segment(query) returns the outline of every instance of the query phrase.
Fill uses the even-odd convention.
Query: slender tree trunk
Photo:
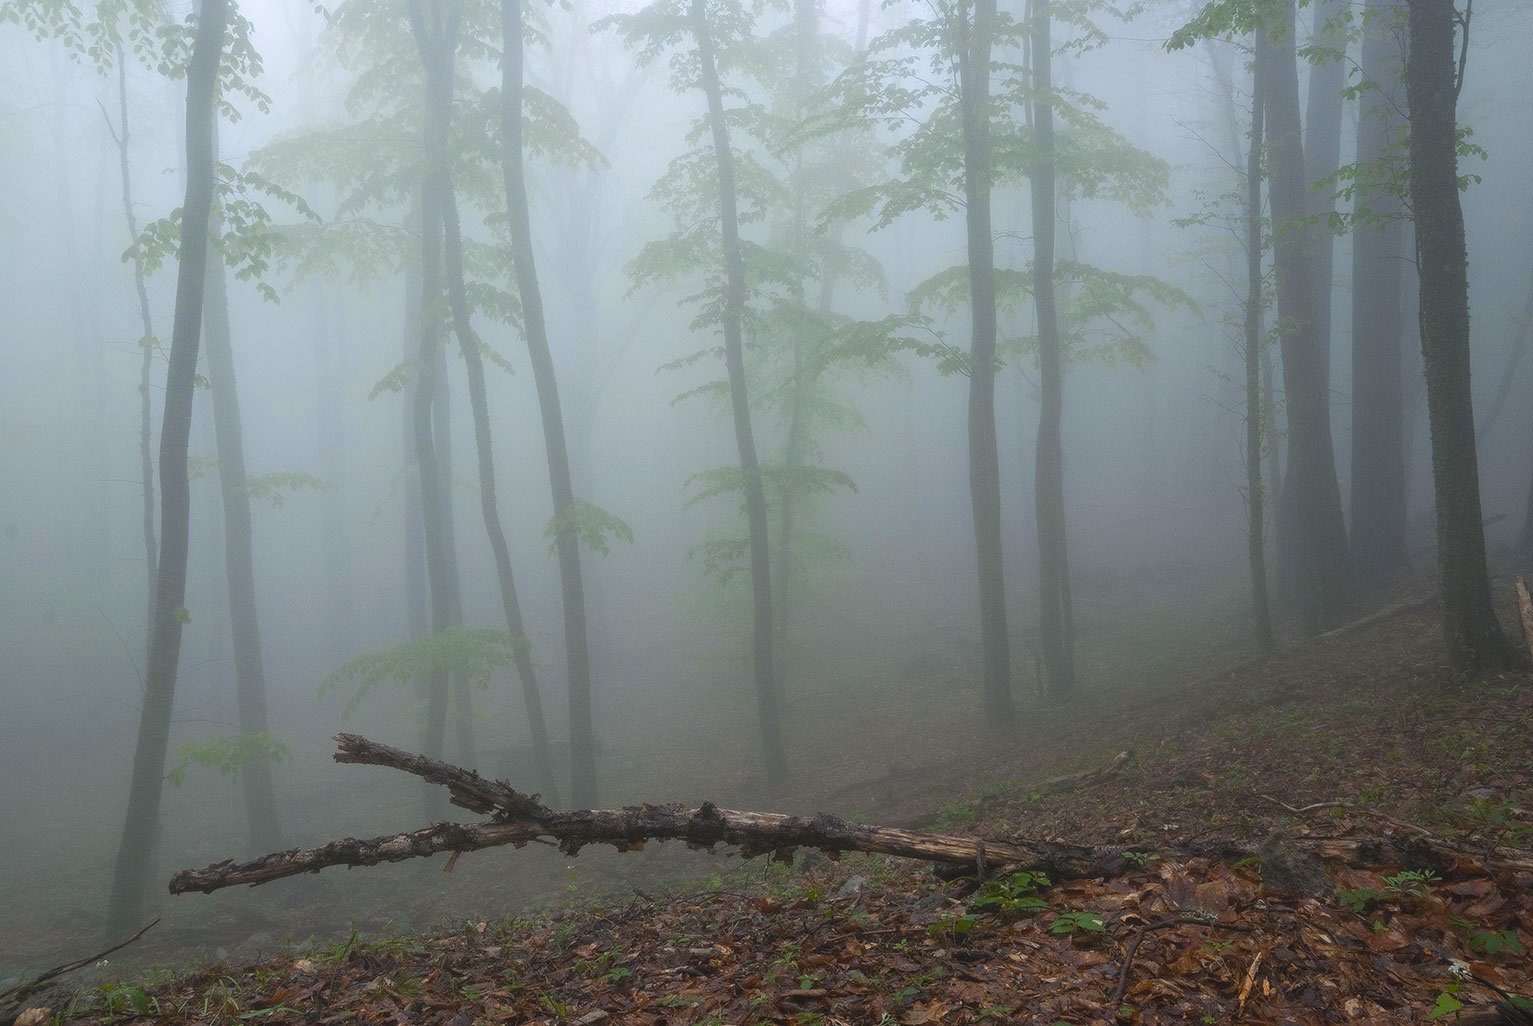
[[[1404,569],[1407,561],[1402,292],[1406,258],[1406,232],[1401,205],[1395,196],[1382,192],[1358,196],[1355,203],[1388,220],[1379,228],[1359,223],[1353,231],[1351,567],[1360,582],[1385,580]],[[1367,85],[1360,110],[1357,159],[1362,166],[1379,161],[1404,130],[1400,37],[1405,0],[1368,0],[1363,26],[1361,73]]]
[[[117,81],[119,96],[119,124],[113,135],[118,151],[122,202],[131,250],[136,301],[141,321],[139,391],[139,451],[142,488],[141,524],[146,563],[146,652],[154,621],[158,550],[153,474],[152,423],[152,364],[157,342],[146,284],[144,262],[136,244],[139,231],[133,197],[129,155],[130,128],[125,53],[119,43],[116,48]]]
[[[1247,285],[1244,360],[1246,403],[1245,408],[1248,533],[1248,556],[1251,578],[1254,623],[1257,642],[1263,652],[1273,651],[1274,642],[1269,605],[1265,556],[1265,500],[1262,476],[1262,398],[1260,380],[1260,355],[1264,344],[1263,305],[1262,159],[1265,97],[1267,85],[1266,48],[1260,37],[1264,31],[1258,26],[1254,51],[1250,140],[1246,173],[1246,231]]]
[[[978,575],[985,713],[988,721],[1004,726],[1015,718],[1010,682],[1010,655],[1004,577],[999,456],[995,412],[997,316],[995,291],[990,120],[991,44],[995,14],[995,0],[975,0],[971,22],[965,12],[958,14],[960,103],[962,123],[968,271],[971,296],[971,334],[968,428],[970,490]]]
[[[787,764],[781,734],[779,704],[773,669],[773,624],[767,515],[763,483],[753,434],[743,350],[743,321],[745,298],[744,268],[739,236],[734,158],[725,117],[722,92],[704,0],[691,0],[691,16],[701,67],[701,83],[707,99],[717,167],[722,251],[726,279],[723,324],[725,358],[748,523],[753,606],[753,669],[765,773],[769,782],[778,783],[787,777]]]
[[[402,448],[406,478],[404,486],[404,559],[403,563],[407,629],[411,640],[418,640],[429,633],[428,588],[426,576],[422,494],[415,440],[414,401],[402,404]],[[422,312],[420,306],[423,290],[421,270],[409,262],[404,273],[405,303],[405,331],[403,337],[404,362],[408,365],[417,360],[422,328]],[[422,219],[418,196],[407,222],[415,233],[422,232]]]
[[[323,496],[322,522],[323,568],[326,581],[326,625],[331,655],[340,663],[352,653],[354,616],[353,564],[348,532],[347,443],[345,408],[345,317],[330,318],[331,291],[320,288],[312,293],[316,314],[318,337],[312,347],[315,364],[315,433],[320,453],[322,472],[331,489]],[[336,308],[343,314],[345,308],[338,303]]]
[[[441,490],[444,573],[449,624],[457,627],[463,623],[462,591],[456,540],[456,524],[454,483],[455,477],[451,395],[445,345],[439,346],[432,414],[434,436],[438,465],[438,483]],[[477,764],[472,707],[472,690],[468,678],[459,672],[451,675],[452,703],[455,743],[462,759],[470,765]],[[439,199],[444,202],[449,183],[443,186]]]
[[[456,7],[445,14],[433,6],[433,23],[428,27],[418,2],[411,0],[408,10],[426,76],[425,175],[422,185],[421,315],[416,387],[413,399],[414,438],[421,489],[423,534],[433,633],[453,626],[452,587],[446,543],[448,524],[433,412],[438,400],[438,379],[442,372],[442,355],[440,351],[441,243],[446,176],[440,157],[447,152],[458,22]],[[444,748],[450,682],[445,671],[435,670],[429,676],[423,747],[441,753]],[[446,811],[439,796],[426,792],[426,814],[436,818]]]
[[[1332,321],[1335,238],[1328,219],[1335,209],[1334,186],[1319,184],[1337,172],[1340,162],[1343,104],[1349,66],[1346,60],[1347,38],[1344,22],[1351,0],[1311,0],[1312,23],[1311,46],[1318,49],[1309,62],[1304,129],[1304,160],[1312,212],[1316,217],[1310,242],[1315,289],[1314,330],[1323,350],[1326,386],[1329,390],[1333,326]]]
[[[1519,546],[1519,552],[1523,562],[1533,564],[1533,476],[1530,476],[1530,482],[1526,512],[1520,535]]]
[[[1033,284],[1039,348],[1041,408],[1036,447],[1035,494],[1039,556],[1040,604],[1040,642],[1049,696],[1064,697],[1074,691],[1073,613],[1070,590],[1064,495],[1062,442],[1063,360],[1054,282],[1056,218],[1056,183],[1052,56],[1052,0],[1035,0],[1032,5],[1031,38],[1033,130],[1037,159],[1030,175],[1034,243]]]
[[[791,343],[793,364],[789,402],[789,421],[784,453],[785,476],[779,491],[779,529],[772,573],[774,621],[775,682],[781,707],[786,711],[792,593],[790,588],[795,540],[795,518],[798,494],[795,473],[804,463],[807,440],[807,408],[812,382],[805,355],[807,343],[801,332],[794,332]],[[795,0],[795,54],[794,77],[791,87],[795,118],[802,119],[812,89],[811,76],[818,47],[819,19],[818,0]],[[807,267],[811,256],[806,225],[806,200],[803,176],[803,148],[800,143],[793,153],[793,239],[795,260]],[[830,312],[833,283],[827,266],[822,262],[818,311],[823,322]],[[807,308],[801,285],[796,299],[801,308]]]
[[[106,934],[119,937],[139,926],[144,896],[151,881],[183,624],[189,532],[190,489],[187,474],[187,456],[202,311],[214,173],[212,126],[214,96],[229,8],[228,0],[203,0],[194,45],[187,71],[187,187],[184,201],[175,309],[164,402],[160,460],[163,547],[158,564],[155,610],[138,735],[121,838],[115,862],[106,919]]]
[[[498,509],[497,490],[484,368],[477,335],[473,334],[464,280],[461,229],[454,193],[448,189],[444,209],[446,271],[452,320],[467,370],[471,408],[474,424],[482,514],[494,558],[508,631],[513,643],[513,658],[522,684],[529,731],[543,787],[555,794],[555,782],[541,695],[531,656],[532,645],[526,633],[507,542]]]
[[[503,61],[502,74],[502,168],[517,285],[521,301],[523,325],[539,401],[555,517],[555,538],[562,590],[569,702],[572,802],[578,807],[596,802],[597,785],[586,608],[577,526],[572,520],[576,512],[563,414],[534,258],[526,184],[522,132],[524,76],[524,31],[521,0],[502,0]]]
[[[1470,348],[1466,238],[1458,181],[1456,104],[1458,87],[1455,54],[1456,11],[1452,0],[1411,0],[1406,82],[1411,123],[1410,186],[1420,278],[1420,322],[1432,447],[1444,636],[1451,664],[1457,672],[1477,674],[1525,664],[1526,660],[1508,641],[1499,625],[1488,582],[1470,381]]]
[[[1284,390],[1288,414],[1288,469],[1280,501],[1279,563],[1289,569],[1306,631],[1316,632],[1340,599],[1345,577],[1346,533],[1332,445],[1328,380],[1328,340],[1321,334],[1320,295],[1312,243],[1315,233],[1305,222],[1308,183],[1300,124],[1293,0],[1281,4],[1284,18],[1267,36],[1269,81],[1266,114],[1272,166],[1270,188]]]
[[[246,479],[242,426],[233,355],[224,260],[219,245],[223,225],[216,209],[210,220],[210,237],[203,317],[203,329],[213,411],[223,524],[225,570],[234,662],[238,729],[243,736],[269,731],[266,688],[256,596],[251,513]],[[252,851],[282,847],[282,833],[275,804],[270,759],[264,751],[255,751],[239,769]],[[215,162],[218,158],[218,127],[212,129]]]

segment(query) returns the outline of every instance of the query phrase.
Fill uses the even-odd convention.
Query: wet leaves
[[[1185,863],[1154,861],[1130,876],[1104,881],[1076,881],[1041,892],[1051,911],[1036,916],[978,913],[976,926],[959,939],[930,927],[970,908],[958,885],[940,885],[918,872],[879,871],[880,881],[845,897],[823,899],[844,870],[825,866],[801,879],[802,893],[744,894],[713,891],[605,908],[572,910],[509,925],[472,924],[451,933],[360,944],[234,969],[215,967],[154,991],[158,1021],[169,1023],[385,1024],[573,1023],[577,1026],[756,1023],[818,1024],[1133,1023],[1241,1022],[1283,1024],[1426,1022],[1444,993],[1467,1006],[1490,1001],[1491,991],[1464,981],[1464,971],[1513,992],[1532,990],[1528,960],[1503,947],[1493,955],[1471,938],[1493,931],[1526,948],[1533,943],[1533,880],[1472,873],[1431,884],[1420,894],[1390,893],[1384,881],[1402,867],[1366,871],[1330,866],[1343,884],[1387,894],[1360,915],[1334,898],[1290,898],[1265,891],[1258,868],[1196,860]],[[1142,933],[1123,997],[1112,1004],[1127,944]],[[1101,924],[1101,929],[1056,930],[1053,924],[1069,917]],[[129,1022],[132,1011],[100,1018]]]

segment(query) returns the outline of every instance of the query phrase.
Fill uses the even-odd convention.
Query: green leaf
[[[1436,1020],[1458,1012],[1463,1008],[1463,1003],[1450,992],[1446,990],[1438,995],[1435,1005],[1428,1016],[1428,1020]]]
[[[604,556],[610,554],[611,539],[616,538],[632,545],[634,537],[631,527],[619,517],[591,503],[576,498],[567,506],[562,515],[551,518],[543,533],[550,553],[555,553],[561,534],[568,533],[573,535],[579,543]]]

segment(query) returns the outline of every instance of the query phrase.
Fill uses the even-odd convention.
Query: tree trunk
[[[438,346],[432,416],[442,511],[441,518],[445,589],[449,625],[456,626],[463,624],[461,584],[457,551],[454,482],[455,478],[451,396],[446,347]],[[472,690],[467,677],[462,674],[451,674],[451,685],[455,743],[461,759],[472,764],[477,763],[472,712]],[[439,202],[443,202],[450,183],[439,192]]]
[[[765,773],[769,783],[781,782],[787,775],[773,665],[773,630],[767,517],[763,483],[753,434],[743,350],[743,321],[745,298],[744,266],[739,237],[734,158],[731,148],[720,83],[704,0],[691,0],[691,16],[701,68],[701,83],[707,98],[717,168],[722,252],[726,279],[723,324],[725,358],[748,524],[753,608],[753,671]]]
[[[1250,565],[1254,624],[1257,642],[1263,652],[1272,652],[1274,645],[1269,606],[1265,557],[1265,499],[1262,475],[1262,398],[1260,380],[1260,354],[1264,343],[1263,302],[1262,160],[1265,98],[1267,86],[1267,49],[1262,39],[1263,31],[1258,25],[1254,49],[1251,128],[1246,175],[1246,213],[1247,295],[1246,300],[1244,361],[1246,400],[1245,408],[1248,533],[1248,560]]]
[[[406,625],[410,641],[418,640],[429,633],[428,588],[426,576],[422,494],[415,440],[414,401],[402,404],[402,448],[406,478],[404,489],[403,513],[404,543],[403,561]],[[402,340],[403,360],[406,366],[413,365],[418,356],[422,317],[420,306],[423,290],[421,269],[407,260],[403,276],[405,293],[404,311],[405,329]],[[423,219],[417,194],[405,223],[413,234],[421,233]],[[424,682],[416,681],[423,688]]]
[[[1406,566],[1406,495],[1403,398],[1404,392],[1402,301],[1406,230],[1398,198],[1382,192],[1357,196],[1356,204],[1388,219],[1380,228],[1357,224],[1353,233],[1351,533],[1351,568],[1361,583],[1391,578]],[[1362,166],[1380,160],[1405,127],[1402,116],[1400,30],[1405,0],[1368,0],[1364,21],[1360,72],[1369,88],[1363,93],[1358,130],[1357,160]]]
[[[445,492],[433,422],[442,358],[440,350],[441,250],[445,172],[437,155],[447,153],[447,136],[453,89],[452,69],[458,25],[455,11],[443,22],[436,18],[429,30],[417,2],[410,3],[408,11],[426,75],[425,176],[422,184],[421,219],[422,258],[421,263],[422,298],[416,386],[413,398],[414,439],[421,491],[423,537],[433,633],[442,631],[453,625],[450,572],[447,564]],[[445,671],[435,670],[429,675],[423,750],[440,756],[445,746],[449,680]],[[445,810],[439,795],[426,791],[426,815],[437,819]]]
[[[1420,329],[1427,393],[1437,516],[1437,534],[1444,635],[1451,664],[1457,672],[1476,674],[1522,665],[1527,661],[1504,636],[1491,598],[1486,561],[1471,391],[1467,253],[1458,177],[1457,148],[1455,30],[1458,18],[1452,0],[1413,0],[1410,9],[1406,85],[1411,124],[1410,185],[1420,280]]]
[[[203,316],[203,329],[213,412],[223,522],[224,558],[236,687],[238,731],[245,736],[269,731],[266,687],[255,586],[251,513],[243,448],[243,434],[232,347],[225,268],[219,241],[222,235],[222,219],[216,210],[210,220],[210,239]],[[243,794],[252,851],[280,847],[282,834],[273,791],[271,763],[265,750],[255,750],[240,767],[239,778]],[[218,126],[212,129],[214,160],[218,160]]]
[[[807,419],[812,377],[805,358],[806,342],[801,332],[792,333],[792,372],[789,396],[789,420],[784,452],[785,477],[779,490],[779,527],[772,574],[775,628],[774,645],[774,680],[782,710],[787,709],[787,676],[792,594],[791,587],[798,496],[793,472],[804,465],[808,431]],[[811,76],[818,47],[820,9],[816,0],[795,0],[795,50],[794,77],[791,86],[795,118],[802,121],[813,87]],[[803,146],[797,145],[793,155],[793,233],[794,255],[801,267],[809,266],[811,253],[806,225],[806,199],[803,178]],[[822,259],[818,311],[822,324],[830,313],[834,280]],[[800,308],[807,308],[801,281],[796,299]],[[839,237],[839,225],[833,232]]]
[[[153,873],[153,852],[158,831],[165,766],[184,618],[190,499],[187,458],[200,331],[214,173],[212,125],[214,97],[229,9],[228,0],[203,0],[192,55],[187,70],[187,186],[183,210],[174,319],[165,393],[160,456],[162,523],[162,548],[157,568],[156,607],[145,677],[141,716],[122,834],[115,862],[105,925],[109,935],[122,936],[138,925],[145,893]]]
[[[970,383],[968,413],[969,475],[977,561],[985,712],[988,721],[1003,725],[1015,719],[1010,682],[1010,654],[1004,578],[999,455],[995,416],[997,318],[991,202],[992,182],[990,123],[991,44],[995,14],[995,0],[975,0],[972,23],[958,13],[960,34],[959,81],[962,125],[968,266],[971,301]]]
[[[118,151],[122,201],[132,257],[135,292],[141,323],[139,385],[139,451],[142,488],[141,526],[146,562],[146,653],[154,622],[158,550],[153,474],[152,425],[152,364],[157,342],[146,284],[144,262],[136,244],[139,231],[133,197],[129,158],[129,114],[125,54],[120,43],[116,47],[119,100],[119,125],[113,135]]]
[[[1527,505],[1524,522],[1520,533],[1519,550],[1522,560],[1526,563],[1533,564],[1533,477],[1530,477],[1530,482]]]
[[[482,514],[496,566],[505,619],[513,647],[513,658],[522,684],[529,731],[541,785],[552,795],[556,790],[542,699],[531,656],[531,645],[524,626],[509,550],[498,509],[496,480],[483,360],[477,336],[472,331],[464,278],[460,221],[453,192],[449,187],[445,197],[444,214],[446,270],[451,314],[467,371],[475,435]]]
[[[1300,125],[1293,0],[1285,0],[1281,22],[1267,35],[1269,75],[1266,117],[1271,161],[1271,197],[1283,381],[1288,414],[1288,468],[1280,501],[1279,560],[1297,598],[1306,631],[1317,631],[1340,599],[1344,577],[1346,534],[1331,438],[1327,338],[1322,335],[1321,298],[1313,244],[1314,231],[1306,225],[1308,180]]]
[[[322,287],[313,290],[318,335],[312,347],[315,367],[315,429],[323,476],[330,488],[323,497],[322,523],[323,569],[326,587],[326,641],[337,664],[352,656],[354,641],[354,609],[353,564],[349,535],[345,398],[347,387],[345,376],[345,323],[342,315],[332,324],[330,312],[331,291]],[[344,313],[344,305],[337,300],[337,310]]]
[[[1339,170],[1344,92],[1347,85],[1347,34],[1343,19],[1347,14],[1350,0],[1312,0],[1312,25],[1310,46],[1319,49],[1309,60],[1304,127],[1304,161],[1310,200],[1317,221],[1310,227],[1315,291],[1314,329],[1324,357],[1325,379],[1329,388],[1333,324],[1332,320],[1335,238],[1328,219],[1335,209],[1334,186],[1319,184]]]
[[[1049,696],[1066,697],[1074,690],[1073,609],[1070,593],[1062,453],[1063,353],[1058,321],[1054,279],[1056,219],[1056,184],[1054,114],[1052,75],[1052,0],[1034,0],[1031,29],[1033,136],[1038,159],[1030,174],[1034,244],[1033,286],[1038,335],[1041,407],[1036,449],[1035,495],[1039,554],[1040,606],[1040,643]]]
[[[555,518],[555,542],[561,582],[568,686],[572,802],[578,806],[595,803],[597,786],[586,604],[577,526],[572,519],[576,511],[564,420],[545,320],[542,295],[535,266],[526,184],[523,143],[524,29],[521,0],[502,0],[503,65],[502,70],[502,168],[517,285],[521,301],[523,325],[539,403]]]

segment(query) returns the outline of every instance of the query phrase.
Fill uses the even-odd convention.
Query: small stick
[[[1126,946],[1124,959],[1118,977],[1118,981],[1108,1005],[1117,1008],[1124,997],[1130,978],[1130,974],[1136,953],[1146,934],[1178,925],[1195,925],[1241,932],[1254,932],[1251,928],[1233,924],[1227,924],[1195,917],[1176,917],[1143,926],[1137,930]]]
[[[46,971],[30,981],[18,984],[0,993],[0,1001],[11,999],[20,999],[40,989],[54,979],[89,965],[135,942],[139,939],[161,920],[157,918],[126,939],[96,954],[60,965]]]

